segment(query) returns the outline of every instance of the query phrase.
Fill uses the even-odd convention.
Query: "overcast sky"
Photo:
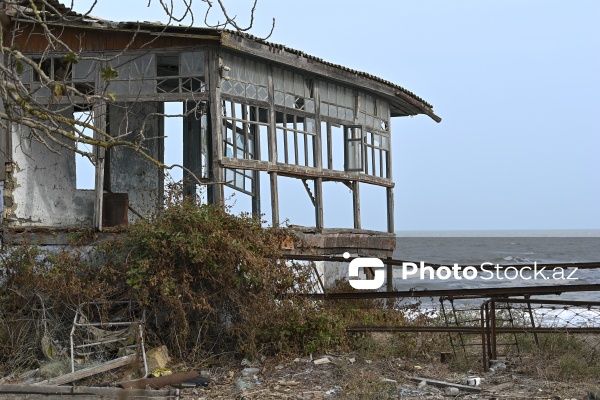
[[[392,130],[397,230],[528,229],[600,229],[599,199],[600,145],[598,110],[600,104],[600,2],[596,0],[563,1],[555,0],[473,0],[367,1],[329,0],[259,0],[253,35],[262,36],[269,32],[271,18],[276,18],[276,28],[270,40],[347,67],[371,73],[405,87],[432,104],[443,121],[439,124],[425,116],[393,119]],[[147,0],[101,0],[92,14],[112,20],[164,20],[156,0],[146,9]],[[366,227],[383,228],[382,207],[368,205],[361,207]],[[243,22],[248,13],[251,1],[224,1]],[[337,219],[338,207],[330,202],[325,211]],[[288,194],[289,214],[294,214],[294,196]],[[77,10],[82,11],[85,1],[78,0]],[[196,0],[195,8],[205,4]]]

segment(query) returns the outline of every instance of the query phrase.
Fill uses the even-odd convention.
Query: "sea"
[[[600,269],[541,269],[537,264],[600,262],[600,229],[595,230],[516,230],[472,231],[397,231],[397,247],[393,254],[394,259],[410,261],[421,267],[421,262],[448,266],[443,273],[433,273],[423,268],[418,269],[410,264],[405,267],[398,266],[394,268],[394,288],[400,291],[413,289],[422,290],[455,289],[498,287],[511,287],[541,285],[567,285],[600,284]],[[600,301],[600,292],[579,292],[543,297],[570,300]],[[483,265],[487,272],[470,270],[470,274],[463,274],[450,271],[454,264],[478,267]],[[503,268],[495,268],[498,264]]]

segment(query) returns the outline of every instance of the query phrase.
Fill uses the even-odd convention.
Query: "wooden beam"
[[[137,359],[137,355],[133,354],[133,355],[124,356],[97,366],[83,369],[57,377],[42,381],[34,384],[38,386],[45,385],[62,385],[69,383],[94,375],[115,369],[132,363]]]
[[[321,178],[325,181],[356,181],[384,187],[393,188],[396,184],[385,178],[354,172],[331,170],[320,170],[317,168],[293,165],[256,160],[247,160],[231,158],[225,158],[220,161],[220,165],[224,168],[258,170],[269,172],[275,172],[281,175],[302,179],[311,178]]]

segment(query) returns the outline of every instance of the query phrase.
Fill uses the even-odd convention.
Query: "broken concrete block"
[[[164,369],[167,365],[170,360],[167,347],[165,345],[152,349],[146,352],[146,356],[148,371],[153,371],[159,369]]]

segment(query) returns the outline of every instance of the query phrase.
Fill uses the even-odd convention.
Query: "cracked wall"
[[[5,222],[11,226],[44,227],[49,226],[58,227],[91,226],[93,217],[94,201],[94,194],[92,190],[76,190],[75,154],[62,148],[56,143],[50,142],[43,144],[33,138],[28,128],[14,123],[11,127],[12,143],[12,162],[7,171],[7,179],[5,183]]]

